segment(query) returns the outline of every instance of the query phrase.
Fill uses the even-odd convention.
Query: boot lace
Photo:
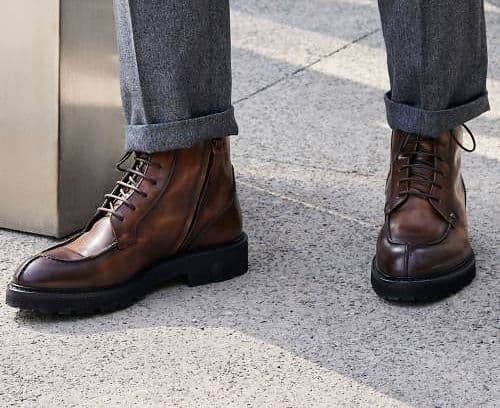
[[[115,217],[121,222],[125,218],[116,211],[122,204],[135,211],[137,207],[128,201],[134,191],[143,197],[147,198],[148,194],[140,189],[139,185],[142,180],[146,180],[153,185],[157,185],[157,180],[145,174],[146,166],[151,165],[159,168],[163,167],[158,163],[153,162],[150,155],[141,153],[136,153],[133,164],[129,169],[122,166],[131,156],[132,152],[128,152],[124,154],[115,167],[119,171],[126,174],[117,182],[111,193],[105,195],[105,200],[102,206],[98,208],[98,212],[105,213]]]
[[[398,158],[406,160],[407,164],[400,165],[400,172],[408,170],[408,175],[400,179],[400,183],[405,183],[406,188],[400,189],[399,196],[411,195],[439,201],[437,197],[430,193],[432,187],[440,189],[443,187],[435,181],[435,174],[444,174],[439,168],[439,163],[445,159],[436,154],[436,139],[424,138],[420,136],[412,137],[408,136],[401,147]],[[476,147],[476,141],[470,129],[464,124],[462,125],[469,135],[473,144],[471,148],[467,148],[459,142],[453,132],[450,132],[454,140],[460,148],[467,152],[473,152]]]

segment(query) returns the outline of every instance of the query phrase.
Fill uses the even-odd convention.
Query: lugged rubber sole
[[[371,279],[372,287],[378,295],[390,301],[407,302],[425,302],[437,300],[450,296],[469,284],[474,279],[476,271],[474,254],[464,261],[465,262],[453,269],[434,278],[420,279],[399,279],[391,278],[382,273],[377,267],[375,257],[372,262]]]
[[[84,315],[110,312],[125,308],[133,304],[160,285],[180,279],[184,279],[189,286],[194,286],[223,281],[246,273],[248,269],[248,242],[246,234],[242,234],[240,238],[232,243],[178,256],[159,263],[139,274],[131,280],[118,286],[96,290],[81,291],[73,290],[43,290],[25,287],[12,283],[8,285],[6,293],[6,303],[12,307],[44,314]]]

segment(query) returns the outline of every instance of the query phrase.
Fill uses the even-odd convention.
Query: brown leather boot
[[[91,313],[116,310],[130,305],[157,286],[174,279],[185,278],[190,286],[225,280],[247,272],[247,237],[242,231],[241,216],[230,159],[228,137],[196,144],[192,148],[151,154],[136,154],[134,164],[129,170],[121,169],[124,159],[117,166],[126,173],[82,233],[29,259],[19,268],[7,290],[6,302],[14,307],[48,313]]]
[[[475,274],[475,264],[474,255],[469,242],[465,204],[465,189],[460,171],[461,155],[460,148],[465,149],[462,144],[462,128],[457,128],[440,135],[436,140],[413,136],[394,130],[392,140],[391,165],[386,187],[385,223],[378,237],[376,255],[373,261],[371,279],[374,290],[381,296],[390,300],[411,301],[420,301],[437,299],[452,294],[471,282]]]

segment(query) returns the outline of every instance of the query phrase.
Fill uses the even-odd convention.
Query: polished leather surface
[[[143,270],[158,262],[179,254],[232,242],[242,234],[241,212],[236,193],[232,166],[230,161],[229,142],[228,137],[196,144],[192,148],[158,153],[145,156],[149,162],[139,169],[151,179],[142,178],[136,185],[144,194],[132,190],[127,199],[130,206],[118,203],[113,207],[116,215],[97,213],[86,229],[76,237],[47,250],[25,262],[15,275],[14,282],[25,287],[52,289],[95,289],[117,285],[130,279]]]
[[[467,230],[467,221],[465,207],[465,192],[460,172],[461,158],[461,150],[456,141],[462,142],[462,128],[457,128],[444,133],[434,140],[411,136],[399,131],[394,131],[392,136],[391,165],[386,186],[385,222],[377,240],[376,262],[378,269],[391,278],[431,278],[450,272],[471,256],[472,252]]]

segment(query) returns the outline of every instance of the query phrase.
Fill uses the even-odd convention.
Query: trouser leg
[[[385,95],[388,121],[392,128],[426,136],[435,136],[446,130],[456,127],[469,120],[475,118],[489,109],[486,87],[487,61],[487,52],[485,28],[484,7],[482,0],[378,0],[387,52],[391,90]]]
[[[238,133],[231,100],[231,73],[229,0],[114,0],[116,25],[119,51],[121,93],[126,122],[126,150],[142,151],[148,153],[188,147],[199,141]]]

